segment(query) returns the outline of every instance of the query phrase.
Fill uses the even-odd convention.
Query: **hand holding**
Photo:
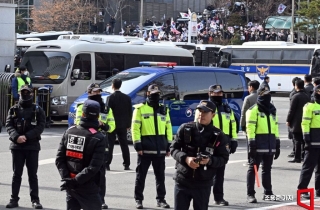
[[[27,139],[26,138],[24,135],[23,136],[19,136],[17,140],[17,143],[22,144],[20,143],[25,143]]]
[[[193,161],[197,158],[193,157],[187,157],[186,160],[185,160],[188,166],[193,169],[197,169],[199,166],[200,165]]]

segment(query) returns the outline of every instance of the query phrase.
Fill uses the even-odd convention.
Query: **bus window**
[[[118,71],[123,71],[124,69],[124,55],[122,54],[111,54],[111,58],[110,56],[111,60],[110,59],[111,63],[110,68],[112,71],[114,68],[120,70]]]
[[[154,56],[154,61],[159,62],[176,62],[178,66],[179,64],[180,66],[180,57],[174,56]]]
[[[254,63],[255,57],[255,50],[249,50],[237,49],[233,49],[232,54],[232,62],[235,63]]]
[[[111,76],[112,75],[110,67],[110,54],[108,53],[95,53],[95,69],[96,67],[95,75],[95,79],[98,80],[103,80]]]
[[[193,66],[193,58],[191,57],[180,57],[180,65],[183,66]]]
[[[90,54],[78,54],[75,58],[74,62],[73,69],[80,69],[80,72],[78,80],[90,80],[91,78],[91,72],[92,74],[91,65],[91,58]]]
[[[224,92],[224,96],[227,98],[242,98],[244,93],[244,88],[239,74],[233,73],[223,73],[217,72],[216,71],[215,76],[216,74],[217,84],[221,85]]]
[[[162,97],[163,97],[167,100],[169,100],[175,98],[175,86],[173,76],[173,74],[169,74],[162,76],[158,78],[154,81],[153,80],[152,84],[157,84],[161,91]]]
[[[282,63],[285,64],[310,64],[311,62],[312,52],[313,51],[305,49],[307,50],[294,49],[296,50],[283,50],[283,56]]]
[[[272,50],[266,49],[264,50],[257,50],[256,59],[256,63],[271,63],[280,64],[281,54],[281,50]]]
[[[216,80],[215,73],[213,72],[183,72],[175,74],[177,75],[178,85],[180,95],[180,99],[187,100],[195,100],[208,99],[208,89],[210,85],[216,84]],[[205,95],[205,98],[201,98],[204,97]]]
[[[131,54],[126,54],[125,57],[125,69],[133,68],[136,67],[140,66],[139,63],[141,61],[153,61],[153,56],[151,55],[147,55]]]

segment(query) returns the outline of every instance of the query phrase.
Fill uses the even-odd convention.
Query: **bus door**
[[[316,77],[320,76],[320,49],[319,49],[315,51],[312,58],[311,62],[312,66],[311,64],[311,70],[310,70],[312,77]]]
[[[71,105],[75,99],[79,97],[80,95],[84,94],[89,84],[93,83],[92,72],[92,67],[93,69],[92,60],[92,55],[89,53],[81,53],[77,55],[76,54],[72,68],[72,69],[68,86],[68,92],[67,90],[68,100],[68,104]]]
[[[221,67],[225,68],[229,68],[232,62],[231,57],[232,59],[231,55],[231,51],[220,51],[219,55],[219,59],[217,59],[218,63],[218,66]]]

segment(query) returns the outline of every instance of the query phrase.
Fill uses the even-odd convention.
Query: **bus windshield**
[[[21,65],[26,67],[29,72],[31,79],[33,83],[44,84],[57,84],[61,83],[66,78],[70,62],[71,54],[64,52],[48,52],[36,51],[26,52],[23,58]]]
[[[112,80],[117,78],[122,80],[121,91],[122,92],[126,94],[132,93],[130,92],[133,90],[134,90],[142,84],[144,83],[156,75],[155,73],[139,72],[120,72],[114,76],[109,78],[101,83],[100,86],[104,92],[111,92],[112,90]]]

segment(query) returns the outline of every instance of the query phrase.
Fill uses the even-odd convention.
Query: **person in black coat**
[[[39,191],[37,174],[39,157],[41,135],[44,130],[46,117],[44,111],[37,105],[33,103],[33,96],[32,89],[26,85],[21,87],[20,92],[19,90],[20,96],[18,103],[9,109],[8,115],[6,121],[6,128],[9,135],[9,139],[11,142],[10,147],[12,155],[13,167],[12,192],[10,201],[5,208],[13,208],[18,207],[19,195],[24,165],[26,165],[28,172],[30,195],[33,208],[38,209],[42,209],[39,198]]]
[[[314,90],[316,87],[316,86],[320,85],[320,78],[318,77],[317,77],[313,79],[312,83],[314,87],[313,92],[312,90],[311,98],[311,102],[314,102],[315,101],[314,96],[315,92],[314,94]]]
[[[121,86],[122,82],[120,79],[114,79],[112,82],[112,87],[115,92],[109,96],[108,101],[108,105],[113,111],[114,118],[115,120],[116,128],[109,136],[109,150],[108,159],[106,163],[106,169],[110,171],[110,165],[112,161],[113,155],[113,151],[116,135],[118,136],[118,141],[119,141],[122,153],[124,170],[130,170],[129,165],[130,167],[130,154],[128,144],[127,134],[127,130],[131,127],[132,111],[132,107],[131,98],[127,95],[123,93],[119,90]]]
[[[313,92],[314,87],[312,83],[312,76],[308,74],[306,74],[304,78],[305,86],[304,88],[307,94],[308,94],[310,98],[311,100],[311,96]]]
[[[304,149],[304,146],[303,135],[301,126],[303,110],[304,105],[310,101],[309,95],[305,92],[304,87],[304,81],[302,80],[296,80],[295,85],[295,89],[297,93],[293,96],[291,101],[286,123],[288,127],[290,127],[295,145],[295,154],[293,159],[288,161],[290,163],[300,163],[301,161],[301,151],[305,150]],[[303,157],[303,152],[302,155]]]
[[[266,86],[270,92],[270,88],[268,83],[270,82],[270,78],[267,76],[265,76],[263,80],[264,80],[260,85],[259,89],[264,89]]]

